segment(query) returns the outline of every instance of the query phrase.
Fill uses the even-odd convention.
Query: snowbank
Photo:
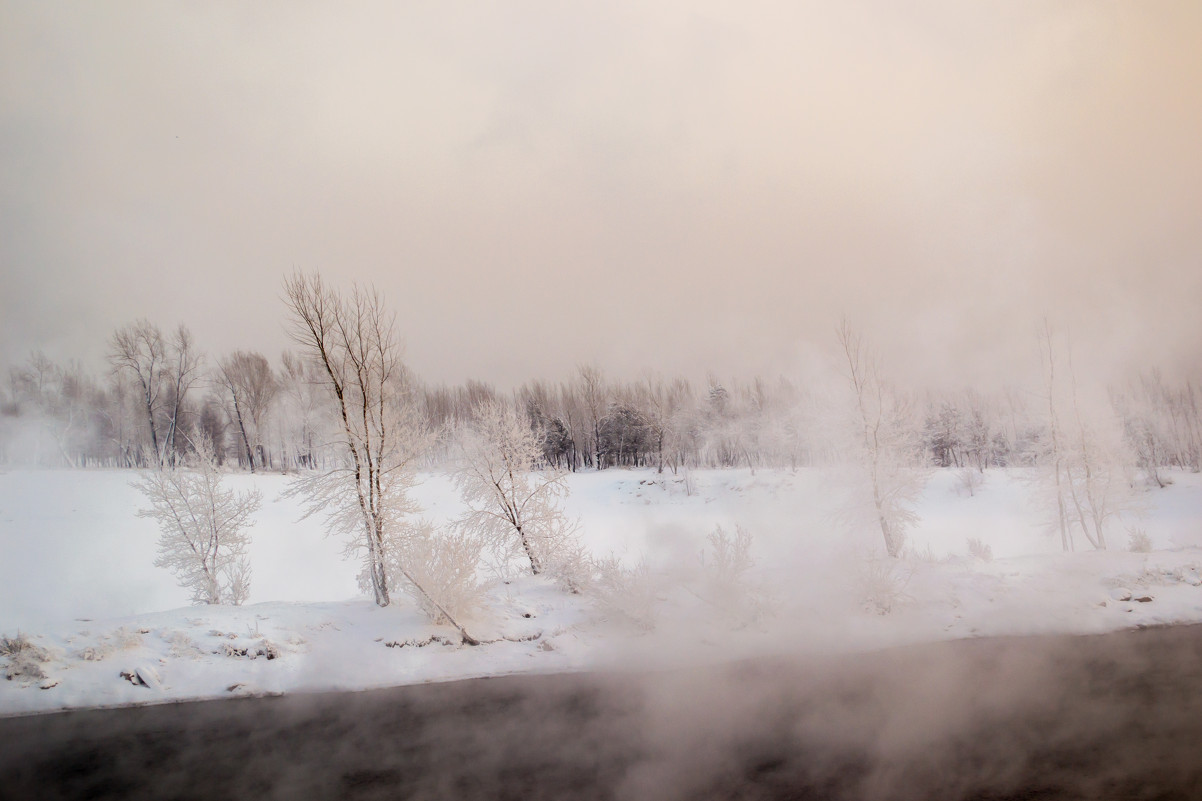
[[[231,475],[230,483],[261,488],[265,499],[253,530],[251,603],[240,608],[187,606],[187,593],[153,563],[157,530],[133,513],[144,502],[124,471],[11,471],[0,474],[0,632],[14,648],[35,645],[9,681],[0,681],[0,714],[253,693],[362,688],[522,671],[554,671],[694,662],[785,651],[834,652],[945,638],[1042,632],[1097,632],[1134,626],[1202,620],[1202,476],[1176,473],[1171,487],[1145,493],[1142,515],[1131,522],[1149,536],[1151,552],[1061,553],[1031,504],[1032,488],[1021,471],[991,471],[970,496],[953,470],[934,473],[923,496],[908,558],[897,563],[875,557],[872,532],[849,536],[839,521],[839,493],[819,471],[700,471],[678,475],[613,470],[572,475],[568,512],[580,518],[584,542],[595,554],[645,568],[653,621],[630,627],[613,605],[530,578],[494,584],[488,610],[472,622],[474,634],[491,642],[478,647],[459,646],[448,630],[430,625],[406,598],[384,610],[357,595],[354,564],[341,560],[342,543],[325,537],[317,520],[300,521],[300,507],[281,496],[286,477]],[[696,569],[715,524],[732,529],[737,523],[755,535],[755,583],[771,601],[772,614],[736,624],[678,578]],[[457,498],[446,476],[430,475],[417,492],[429,515],[444,521],[458,514]]]

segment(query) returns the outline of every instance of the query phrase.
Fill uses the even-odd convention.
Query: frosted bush
[[[594,571],[590,589],[597,598],[600,609],[609,615],[623,619],[646,631],[654,630],[656,621],[656,607],[659,600],[659,586],[645,561],[632,568],[625,568],[617,558],[612,557],[594,561]]]
[[[41,666],[50,660],[50,655],[47,650],[33,643],[25,636],[19,633],[13,638],[5,636],[0,637],[0,655],[8,659],[4,677],[8,680],[40,680],[47,677]]]
[[[481,538],[460,528],[440,532],[430,523],[424,520],[405,524],[406,531],[399,536],[386,554],[385,565],[389,575],[389,583],[410,595],[434,622],[449,622],[448,615],[456,619],[470,614],[482,606],[484,588],[477,575],[483,543]],[[365,571],[360,580],[366,590],[369,577]]]
[[[751,555],[752,535],[739,525],[733,534],[718,526],[707,538],[709,549],[702,557],[702,570],[699,595],[719,610],[730,624],[739,627],[753,623],[766,614],[771,603],[764,589],[750,578],[749,573],[755,563]]]
[[[1152,551],[1152,543],[1150,538],[1144,530],[1140,529],[1131,529],[1128,531],[1129,539],[1129,548],[1130,552],[1145,553]]]
[[[189,635],[181,631],[171,632],[167,639],[170,648],[169,652],[172,657],[179,658],[193,658],[201,656],[203,652],[196,644]]]
[[[741,628],[756,623],[771,612],[774,601],[761,583],[753,579],[752,536],[739,525],[731,533],[719,526],[707,536],[707,545],[696,562],[671,564],[666,570],[653,571],[645,560],[631,568],[623,566],[617,557],[592,561],[592,574],[587,588],[607,615],[624,619],[647,631],[656,628],[658,614],[663,602],[672,597],[693,598],[707,604],[707,618],[716,620],[729,628]]]
[[[14,637],[0,636],[0,655],[10,658],[24,654],[37,654],[44,661],[48,656],[45,650],[30,641],[28,637],[19,633]]]
[[[971,537],[967,539],[968,550],[971,557],[984,562],[991,562],[993,558],[992,550],[990,545],[984,542],[979,538]]]
[[[111,633],[108,637],[104,638],[110,642],[112,648],[122,650],[137,648],[143,645],[143,631],[133,630],[122,626]]]
[[[880,615],[888,615],[903,602],[911,597],[904,591],[913,574],[913,569],[903,569],[900,562],[892,558],[883,558],[874,555],[864,562],[860,572],[860,586],[865,610]]]

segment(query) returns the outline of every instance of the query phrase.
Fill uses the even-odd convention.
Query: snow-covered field
[[[382,610],[357,593],[355,564],[341,559],[342,543],[324,536],[319,519],[302,520],[297,501],[281,498],[287,477],[235,475],[227,479],[234,487],[258,486],[265,498],[251,535],[252,593],[245,607],[192,606],[169,572],[153,566],[158,533],[153,522],[134,515],[144,502],[129,471],[0,471],[0,636],[22,635],[41,650],[40,672],[0,682],[0,714],[238,694],[358,688],[512,672],[660,665],[778,652],[859,650],[944,638],[1039,632],[1097,632],[1139,625],[1202,620],[1202,475],[1175,473],[1171,487],[1142,494],[1140,516],[1126,521],[1150,537],[1151,552],[1131,553],[1123,533],[1110,551],[1064,554],[1046,531],[1022,472],[993,470],[973,496],[964,491],[954,470],[933,473],[918,510],[922,520],[910,533],[911,555],[896,565],[872,557],[880,535],[849,536],[839,518],[839,491],[820,471],[696,471],[688,476],[617,470],[572,475],[568,506],[590,551],[648,567],[654,625],[627,626],[614,604],[563,592],[552,583],[527,577],[494,584],[487,609],[470,622],[473,635],[492,642],[473,648],[452,644],[452,630],[430,625],[406,596]],[[769,614],[742,625],[672,580],[698,565],[715,524],[732,530],[737,523],[754,536],[754,578]],[[416,493],[430,517],[447,520],[459,514],[458,498],[446,476],[429,475]],[[969,537],[990,548],[991,561],[969,555]]]

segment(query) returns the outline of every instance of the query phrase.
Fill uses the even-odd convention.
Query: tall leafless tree
[[[844,318],[837,330],[837,338],[846,362],[846,378],[855,398],[853,418],[855,450],[866,474],[873,512],[880,529],[888,555],[895,558],[901,555],[907,526],[911,525],[918,519],[911,508],[926,479],[912,463],[916,449],[908,439],[913,435],[907,424],[905,405],[897,394],[882,381],[875,358],[865,346],[860,336]]]
[[[1049,321],[1045,319],[1039,334],[1041,353],[1045,359],[1048,408],[1048,459],[1052,474],[1051,486],[1056,513],[1055,524],[1061,540],[1062,548],[1066,552],[1073,549],[1072,536],[1070,528],[1067,504],[1068,487],[1071,482],[1067,474],[1065,463],[1066,448],[1064,443],[1056,407],[1056,391],[1058,385],[1056,375],[1056,357],[1052,339],[1052,330]]]
[[[352,536],[350,550],[364,554],[364,579],[379,606],[390,605],[389,561],[403,574],[406,588],[458,630],[465,644],[478,643],[405,564],[388,559],[405,534],[406,517],[418,510],[407,492],[414,483],[418,436],[411,412],[405,408],[406,382],[394,317],[385,311],[382,297],[374,290],[356,287],[346,296],[326,285],[318,274],[297,274],[285,281],[285,298],[291,318],[291,336],[323,369],[340,418],[344,462],[325,473],[299,479],[294,489],[307,498],[310,513],[323,512],[332,529]]]
[[[279,386],[266,358],[256,352],[236,351],[219,362],[216,378],[229,397],[232,412],[231,417],[238,429],[248,465],[253,473],[257,464],[264,467],[266,460],[262,442],[263,424]]]
[[[606,413],[609,394],[601,369],[594,365],[581,365],[578,369],[579,392],[591,429],[590,433],[595,469],[602,470],[601,437],[601,423]]]
[[[162,460],[155,417],[160,408],[160,399],[167,356],[167,349],[161,330],[145,319],[141,319],[114,332],[110,340],[109,363],[117,374],[133,380],[140,389],[141,402],[145,412],[152,452],[156,459]]]
[[[1107,531],[1113,520],[1131,512],[1134,504],[1131,475],[1138,459],[1123,441],[1113,407],[1090,414],[1081,398],[1081,391],[1073,364],[1072,346],[1066,333],[1062,336],[1067,375],[1058,370],[1056,338],[1049,322],[1045,320],[1038,336],[1047,371],[1048,415],[1047,424],[1049,435],[1045,455],[1045,481],[1054,495],[1056,525],[1061,535],[1062,546],[1067,550],[1073,549],[1073,529],[1078,528],[1093,548],[1104,551],[1108,546]]]
[[[170,383],[168,397],[170,404],[166,423],[167,428],[163,451],[159,461],[174,463],[181,448],[177,443],[177,435],[180,433],[188,394],[200,379],[200,371],[203,360],[196,348],[191,333],[182,323],[173,334],[168,344],[168,361],[166,375]]]

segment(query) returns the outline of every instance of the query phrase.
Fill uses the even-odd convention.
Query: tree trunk
[[[236,394],[234,394],[233,399],[237,422],[243,442],[251,473],[254,474],[255,470],[254,456],[248,439]]]
[[[148,423],[151,435],[152,449],[154,453],[154,458],[161,463],[162,459],[159,449],[156,428],[154,423],[152,403],[148,394],[146,400],[146,407]]]
[[[524,550],[530,562],[533,575],[539,575],[542,571],[540,562],[535,555],[527,537],[523,531],[521,526],[515,526]]]

